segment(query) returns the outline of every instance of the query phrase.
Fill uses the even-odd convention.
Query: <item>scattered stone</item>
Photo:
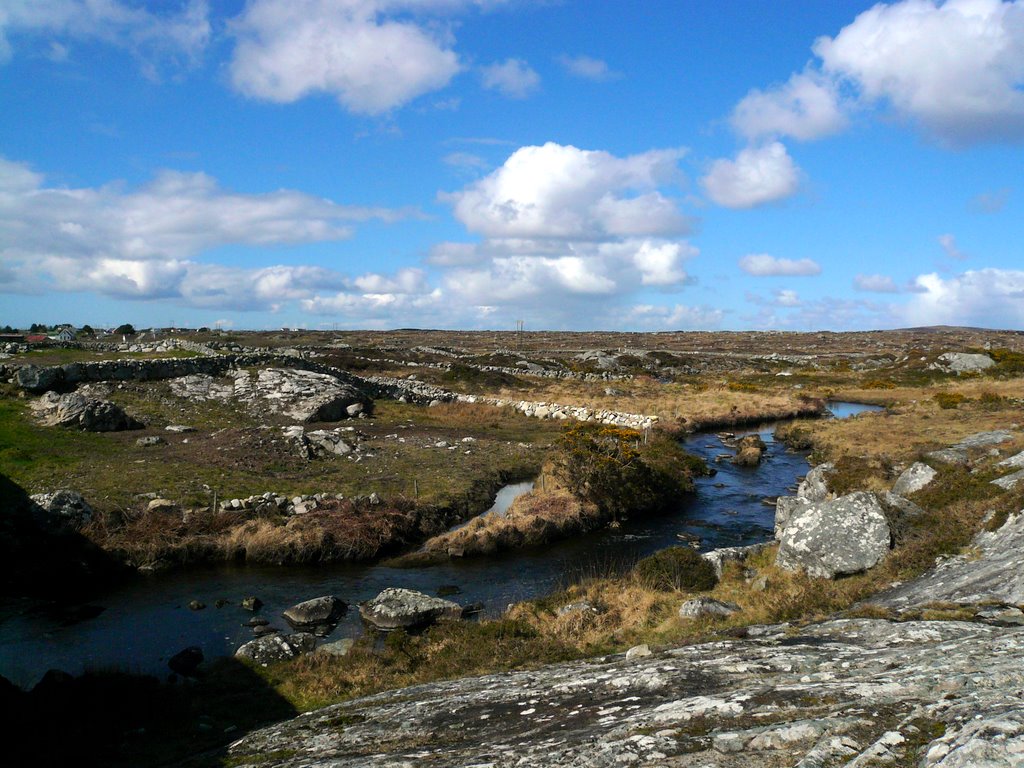
[[[456,585],[442,585],[437,588],[436,592],[437,596],[442,598],[460,594],[462,591],[460,587]]]
[[[678,613],[681,619],[692,619],[704,617],[726,618],[742,610],[737,604],[704,596],[686,600],[680,607]]]
[[[264,637],[262,636],[281,634],[279,629],[268,624],[263,624],[252,627],[253,634],[258,637]]]
[[[648,644],[642,644],[629,648],[624,656],[628,660],[652,656],[652,652]]]
[[[150,447],[167,444],[167,441],[158,436],[147,436],[136,439],[136,445],[143,447]]]
[[[244,644],[235,651],[235,657],[248,660],[261,666],[266,666],[272,663],[283,661],[311,652],[316,646],[316,637],[307,633],[295,633],[287,635],[272,634],[259,637]]]
[[[181,425],[169,425],[165,427],[165,431],[173,433],[187,433],[196,432],[195,428],[191,426]]]
[[[926,487],[936,477],[937,472],[929,466],[920,462],[915,462],[901,474],[893,486],[892,493],[905,497]]]
[[[959,375],[963,373],[971,373],[985,370],[995,365],[995,361],[989,356],[984,354],[975,354],[959,352],[947,352],[940,355],[933,364],[928,367],[932,370],[939,370],[949,373],[955,373]]]
[[[322,644],[317,648],[317,652],[339,657],[346,656],[351,650],[355,643],[355,640],[351,638],[344,638],[328,643]]]
[[[164,513],[177,511],[178,506],[174,501],[163,498],[157,498],[152,500],[147,504],[146,509],[147,512],[158,513]]]
[[[197,646],[190,646],[172,656],[168,661],[168,666],[173,672],[186,677],[193,677],[196,673],[197,669],[204,659],[204,655],[202,649]]]
[[[891,533],[883,509],[874,495],[866,492],[857,492],[831,501],[815,503],[795,513],[783,530],[776,560],[778,566],[787,570],[802,570],[815,577],[828,578],[862,572],[876,565],[890,550]]]
[[[229,605],[230,605],[230,601],[224,598],[220,598],[215,601],[215,608],[220,609]]]
[[[261,617],[254,616],[247,621],[245,625],[250,627],[265,626],[269,624],[269,620],[265,618]]]
[[[243,609],[255,612],[259,610],[263,605],[263,602],[258,597],[252,596],[247,596],[241,600],[240,605]]]
[[[427,595],[413,590],[398,588],[389,588],[384,590],[373,599],[359,605],[360,614],[363,619],[379,629],[387,630],[427,626],[438,621],[457,620],[462,617],[462,607],[456,603]]]
[[[557,609],[557,616],[564,616],[575,613],[588,613],[597,614],[598,612],[594,605],[588,601],[580,601],[562,606]]]
[[[334,596],[327,595],[308,600],[293,606],[284,611],[283,616],[294,628],[309,627],[336,623],[344,614],[347,609],[347,603]]]

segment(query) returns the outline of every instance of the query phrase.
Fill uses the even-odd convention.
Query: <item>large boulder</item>
[[[857,492],[831,501],[815,503],[795,513],[782,532],[776,563],[779,567],[789,570],[802,570],[814,577],[831,578],[865,571],[878,563],[890,550],[891,532],[883,510],[873,493]]]
[[[927,486],[936,476],[937,472],[929,466],[920,462],[915,462],[900,475],[892,489],[892,493],[904,497],[920,490]]]
[[[347,609],[347,604],[335,596],[329,595],[315,598],[302,602],[285,610],[282,615],[294,628],[311,627],[335,624],[343,616]]]
[[[387,630],[424,627],[438,621],[457,620],[462,617],[463,610],[461,606],[451,601],[429,596],[413,590],[398,588],[387,588],[371,600],[361,604],[359,608],[361,617],[378,629]]]
[[[797,496],[793,497],[781,496],[776,501],[776,508],[774,524],[774,532],[776,540],[781,538],[782,533],[789,521],[797,511],[801,511],[815,502]]]
[[[971,373],[982,371],[995,365],[995,361],[987,355],[958,352],[947,352],[940,355],[930,368],[956,374]]]
[[[309,653],[315,649],[317,640],[314,635],[306,633],[296,633],[287,635],[266,635],[247,642],[236,650],[235,657],[248,660],[261,666],[291,659],[304,654]]]
[[[64,489],[48,493],[31,495],[30,499],[32,503],[31,512],[33,519],[45,530],[55,531],[65,529],[77,529],[92,519],[94,511],[81,494],[75,491]]]
[[[94,432],[105,432],[129,430],[143,428],[143,424],[129,415],[118,405],[109,401],[88,397],[79,393],[69,393],[61,395],[49,391],[31,406],[46,426],[59,426]]]

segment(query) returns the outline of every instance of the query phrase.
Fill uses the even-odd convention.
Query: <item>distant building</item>
[[[29,343],[40,343],[45,342],[50,340],[46,335],[38,334],[31,334],[25,337],[25,341]]]
[[[52,338],[57,341],[62,342],[71,342],[75,340],[76,336],[74,331],[68,327],[64,327],[59,330]]]

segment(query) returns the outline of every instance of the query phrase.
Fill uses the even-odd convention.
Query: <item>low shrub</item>
[[[968,399],[962,393],[956,392],[941,392],[936,394],[932,397],[942,409],[955,409]]]
[[[896,384],[892,380],[872,379],[862,383],[862,389],[885,390],[891,390],[896,388]]]
[[[686,590],[703,591],[713,589],[717,582],[715,570],[712,564],[690,547],[674,546],[660,551],[637,562],[633,570],[634,574],[647,588],[661,590]]]

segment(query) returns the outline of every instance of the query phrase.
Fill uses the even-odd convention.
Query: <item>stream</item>
[[[259,614],[283,631],[291,631],[280,613],[297,602],[333,593],[353,606],[327,640],[357,636],[362,630],[355,603],[372,598],[386,587],[406,587],[434,595],[441,586],[456,586],[461,592],[449,598],[463,604],[483,602],[485,617],[499,615],[509,603],[538,597],[586,576],[610,574],[659,549],[682,543],[679,534],[700,537],[700,551],[763,542],[773,536],[774,508],[763,501],[792,492],[808,468],[805,453],[790,451],[772,439],[773,422],[737,431],[737,435],[759,432],[768,446],[760,467],[737,467],[727,461],[715,462],[717,455],[732,454],[712,431],[692,434],[683,440],[683,446],[718,470],[716,476],[698,479],[696,492],[685,497],[667,514],[623,521],[618,528],[608,528],[548,546],[418,568],[397,569],[375,564],[338,564],[309,567],[277,567],[227,564],[183,570],[139,579],[96,597],[91,619],[71,621],[28,601],[0,606],[0,674],[21,687],[30,687],[51,667],[77,675],[88,669],[114,669],[165,676],[167,659],[187,646],[201,646],[207,660],[230,654],[254,635],[245,622],[254,615],[238,606],[243,596],[256,595],[265,603]],[[501,515],[516,495],[530,489],[529,481],[500,491],[494,512]],[[844,418],[879,407],[845,403],[828,404],[836,418]],[[206,609],[194,611],[187,606],[194,599],[206,604]],[[221,608],[214,607],[219,598],[231,602]]]

